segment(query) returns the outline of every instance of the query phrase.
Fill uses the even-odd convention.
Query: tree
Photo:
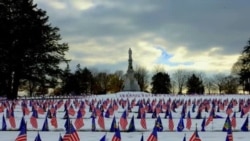
[[[97,93],[100,94],[105,94],[107,93],[109,89],[110,75],[106,72],[100,72],[100,74],[99,72],[95,78],[96,82],[96,85],[97,83],[99,89],[98,89]]]
[[[188,72],[182,69],[178,69],[177,71],[173,73],[173,78],[175,81],[178,88],[178,94],[182,94],[182,91],[184,87],[187,80],[188,74]]]
[[[171,81],[171,87],[172,89],[171,93],[174,94],[175,94],[176,84],[176,82],[172,79],[170,77]]]
[[[237,61],[233,66],[231,71],[233,75],[234,74],[235,74],[239,76],[239,81],[243,88],[243,91],[248,91],[250,94],[250,39],[249,39],[246,46],[244,47],[242,52]]]
[[[148,73],[146,69],[146,68],[138,66],[135,68],[134,74],[135,78],[138,82],[138,84],[140,88],[141,91],[147,91],[148,85]]]
[[[169,94],[171,91],[171,87],[170,78],[168,74],[163,72],[159,72],[157,73],[152,77],[152,81],[151,83],[152,87],[151,92],[157,94],[157,93],[160,94]]]
[[[227,94],[234,94],[238,93],[238,85],[239,87],[238,81],[239,83],[238,78],[235,77],[231,75],[227,76],[224,78],[223,88],[223,91]]]
[[[79,82],[80,88],[80,92],[83,93],[87,94],[92,93],[93,93],[94,89],[94,88],[96,81],[95,82],[92,74],[90,70],[86,67],[84,69],[80,71],[80,75],[81,76],[77,77]]]
[[[40,86],[45,87],[54,83],[59,76],[62,71],[59,66],[60,63],[67,61],[65,58],[65,52],[68,51],[68,45],[64,43],[58,43],[61,39],[60,35],[58,34],[59,28],[50,26],[52,25],[48,23],[49,16],[46,16],[46,12],[41,9],[37,8],[37,5],[33,4],[33,0],[2,0],[0,6],[1,10],[0,19],[0,49],[1,53],[0,58],[0,64],[1,68],[0,75],[4,75],[3,81],[1,81],[1,87],[7,95],[7,99],[16,99],[19,86],[21,80],[31,80],[34,82],[38,82]]]
[[[62,84],[62,93],[64,94],[79,93],[80,93],[80,85],[78,81],[77,80],[77,76],[76,78],[75,74],[71,73],[71,71],[68,64],[67,65],[64,71],[63,72],[61,78],[62,82],[61,86]],[[77,69],[79,69],[78,67]]]
[[[123,78],[124,74],[123,71],[117,71],[113,74],[111,74],[110,79],[110,87],[109,91],[112,93],[115,93],[121,91],[123,86]]]
[[[214,75],[214,79],[215,81],[214,82],[217,87],[219,91],[219,94],[221,94],[223,90],[223,88],[225,81],[224,83],[226,75],[221,73],[219,73]]]
[[[202,80],[194,74],[192,74],[191,77],[188,78],[187,82],[186,86],[187,84],[187,93],[190,94],[204,94],[204,86]]]
[[[204,85],[207,90],[207,93],[210,94],[211,94],[212,90],[216,89],[215,88],[214,80],[211,78],[205,77],[203,83],[204,81]]]

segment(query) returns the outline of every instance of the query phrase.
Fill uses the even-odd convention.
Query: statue
[[[129,54],[128,64],[128,68],[127,72],[125,76],[123,87],[123,91],[140,91],[140,89],[137,81],[134,76],[134,72],[132,62],[132,51],[129,47],[128,55]]]

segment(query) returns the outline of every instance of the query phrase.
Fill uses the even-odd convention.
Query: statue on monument
[[[123,87],[123,91],[140,91],[140,88],[137,81],[134,76],[134,72],[132,62],[132,51],[130,47],[128,52],[129,56],[128,63],[128,68],[127,72],[125,76]]]

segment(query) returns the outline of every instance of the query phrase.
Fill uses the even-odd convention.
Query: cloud
[[[71,1],[65,0],[33,0],[37,2],[39,7],[47,11],[52,25],[59,27],[64,42],[69,43],[70,48],[67,57],[72,60],[71,68],[74,68],[76,64],[80,63],[84,66],[114,71],[127,69],[128,49],[132,47],[134,62],[134,66],[139,65],[143,66],[152,72],[156,65],[163,65],[167,71],[173,71],[179,68],[184,68],[192,70],[197,70],[213,72],[230,72],[231,66],[237,59],[246,42],[249,38],[250,28],[250,19],[245,16],[250,10],[248,6],[250,2],[245,0],[238,2],[224,0],[218,1],[214,0],[204,1],[190,0],[192,1],[182,1],[170,0],[166,1],[134,0],[119,1],[111,0],[100,1],[86,0],[75,0]]]

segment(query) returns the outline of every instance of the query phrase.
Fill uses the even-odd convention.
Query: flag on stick
[[[196,128],[194,132],[190,138],[189,141],[201,141],[201,140],[198,134],[197,126],[196,124]]]
[[[80,141],[80,140],[79,136],[77,132],[73,126],[71,122],[70,125],[66,131],[66,132],[63,138],[63,141]]]
[[[98,118],[98,124],[104,131],[105,129],[105,124],[104,119],[103,112],[101,112],[99,117]]]
[[[37,117],[37,111],[35,110],[33,110],[32,116],[30,118],[30,122],[32,126],[32,127],[37,129],[38,128]]]
[[[190,114],[190,111],[188,111],[186,122],[186,127],[189,131],[191,128],[192,122]]]
[[[230,129],[232,128],[228,129],[226,139],[226,141],[233,141],[232,129]]]
[[[247,116],[244,123],[243,124],[241,128],[241,131],[248,131],[248,124],[249,120],[248,122],[248,116]]]
[[[19,134],[15,140],[16,141],[27,141],[27,136],[26,129],[27,131],[26,126],[26,122],[21,129],[20,133]]]
[[[127,131],[130,132],[134,132],[136,130],[135,127],[134,118],[134,114],[132,117]]]
[[[104,135],[103,136],[100,140],[101,141],[106,141],[106,134]]]
[[[147,129],[146,118],[146,112],[144,110],[143,113],[141,113],[140,123],[142,127],[142,128]]]
[[[118,126],[117,130],[116,130],[114,135],[113,136],[111,141],[121,141],[121,136],[120,131]],[[118,124],[119,126],[119,123]]]
[[[82,117],[82,113],[80,109],[79,109],[77,113],[77,117],[74,123],[74,124],[76,128],[76,130],[78,130],[82,127],[84,126],[83,118]]]
[[[147,140],[148,141],[158,141],[157,133],[157,129],[155,128],[154,127],[152,132],[149,136]]]
[[[16,123],[14,115],[14,110],[12,108],[10,111],[9,122],[12,128],[16,128]]]
[[[3,113],[2,122],[2,131],[6,131],[7,130],[7,126],[6,121]]]
[[[42,141],[40,136],[39,131],[34,141]]]
[[[122,115],[120,119],[120,123],[122,130],[126,130],[126,127],[128,123],[127,118],[127,114],[126,110],[125,110]]]

